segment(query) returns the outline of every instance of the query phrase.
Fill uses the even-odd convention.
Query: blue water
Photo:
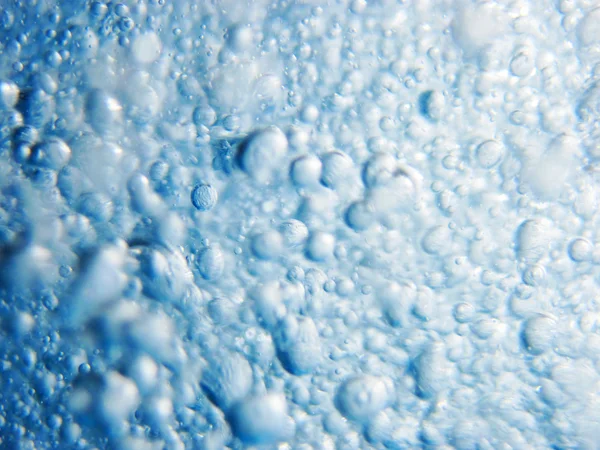
[[[600,332],[598,216],[600,137],[600,9],[594,0],[360,0],[236,1],[135,0],[118,2],[42,0],[0,0],[0,448],[13,449],[600,449]]]

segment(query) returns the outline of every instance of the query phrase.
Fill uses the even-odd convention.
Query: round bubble
[[[447,254],[451,248],[452,238],[450,231],[447,226],[436,226],[429,230],[422,239],[422,248],[428,253],[434,255],[440,255]]]
[[[194,123],[197,127],[204,126],[209,127],[213,125],[216,121],[217,115],[213,108],[209,104],[205,104],[195,108],[193,112],[192,119]]]
[[[356,231],[364,231],[370,227],[374,220],[372,209],[366,201],[358,201],[351,204],[347,209],[345,215],[345,223],[351,228]]]
[[[317,185],[321,177],[322,169],[322,163],[320,159],[313,155],[306,155],[294,160],[291,166],[290,173],[291,179],[295,185],[301,187]]]
[[[504,153],[504,148],[500,142],[493,140],[489,140],[484,142],[477,147],[476,153],[476,157],[479,164],[484,168],[491,168],[498,164],[502,160]]]
[[[218,247],[213,245],[202,250],[199,254],[196,263],[199,272],[202,277],[207,280],[217,280],[223,273],[225,265],[225,259],[222,250]]]
[[[239,404],[234,410],[231,416],[231,423],[234,433],[245,443],[251,445],[266,445],[271,444],[288,439],[294,435],[295,428],[293,420],[287,415],[287,403],[284,394],[269,393],[261,395],[249,397]]]
[[[369,158],[369,159],[364,166],[362,174],[363,182],[368,189],[379,185],[384,185],[392,181],[397,176],[399,169],[397,160],[393,155],[386,153],[378,153]]]
[[[279,164],[288,151],[288,143],[287,138],[283,132],[275,126],[271,127],[253,134],[245,141],[241,147],[241,151],[239,158],[242,169],[258,182],[263,183],[269,183],[279,170]]]
[[[344,153],[340,151],[334,151],[327,153],[321,157],[322,163],[323,164],[321,178],[321,183],[326,186],[333,189],[348,178],[353,165],[352,159]]]
[[[373,419],[375,415],[386,407],[392,399],[394,388],[392,381],[388,378],[384,378],[367,375],[362,375],[350,379],[344,382],[337,392],[335,398],[335,402],[338,409],[344,416],[351,420],[361,423],[366,423]]]
[[[592,243],[588,240],[584,238],[576,238],[570,243],[568,251],[571,259],[576,262],[582,262],[591,260],[593,255],[594,247]]]
[[[308,240],[305,251],[308,258],[314,261],[323,261],[329,259],[333,254],[335,246],[335,238],[332,234],[324,232],[316,232],[311,234]]]
[[[283,246],[283,237],[277,230],[271,230],[258,234],[252,239],[252,243],[251,245],[253,254],[259,258],[265,260],[273,259],[281,253]]]

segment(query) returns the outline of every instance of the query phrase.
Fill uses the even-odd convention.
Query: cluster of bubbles
[[[120,2],[35,0],[7,2],[0,10],[0,448],[238,449],[491,448],[597,448],[600,374],[600,253],[597,248],[600,140],[600,9],[587,0],[490,2],[343,0],[324,6],[317,2],[134,0]]]

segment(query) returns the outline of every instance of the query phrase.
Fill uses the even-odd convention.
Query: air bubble
[[[270,230],[256,235],[252,240],[252,252],[259,258],[265,260],[273,259],[281,253],[283,246],[283,238],[279,232],[275,230]]]
[[[276,443],[290,438],[294,435],[295,429],[295,425],[292,419],[287,415],[287,403],[284,394],[269,393],[261,395],[250,397],[239,404],[232,412],[230,420],[234,433],[245,443],[251,445],[264,445]]]
[[[526,268],[523,274],[523,282],[530,286],[537,286],[541,285],[544,281],[546,277],[546,272],[543,266],[536,264],[533,265]]]
[[[359,232],[368,229],[374,221],[374,212],[372,207],[365,201],[358,201],[351,204],[347,209],[345,215],[345,221],[348,226],[354,230]]]
[[[291,179],[296,186],[303,187],[315,186],[320,182],[322,171],[322,163],[320,159],[313,155],[307,155],[294,160],[291,166],[290,173]]]
[[[591,260],[593,255],[594,247],[591,242],[584,238],[575,238],[569,245],[568,252],[571,259],[576,262],[583,262]]]
[[[493,167],[499,163],[502,159],[504,155],[505,150],[501,143],[497,141],[493,140],[487,140],[478,146],[476,151],[476,155],[478,163],[484,168],[488,169]]]
[[[397,175],[399,170],[398,163],[395,157],[387,153],[377,153],[368,160],[363,169],[362,175],[364,184],[368,188],[384,185],[390,183]]]
[[[288,151],[288,142],[284,133],[278,127],[272,126],[264,130],[255,133],[248,138],[243,144],[241,149],[240,160],[242,169],[258,182],[263,183],[269,183],[275,177],[279,164]]]
[[[194,123],[197,127],[203,126],[207,127],[211,127],[216,121],[217,115],[213,108],[210,105],[207,104],[196,107],[193,112],[192,119]]]
[[[222,250],[216,246],[212,245],[204,249],[199,254],[197,260],[196,265],[201,276],[205,279],[214,281],[220,278],[225,268],[225,259]]]
[[[335,245],[335,237],[331,234],[324,232],[315,232],[310,235],[306,247],[306,256],[313,261],[323,261],[332,257]]]
[[[338,390],[335,397],[335,403],[340,413],[349,419],[361,423],[366,423],[370,421],[382,410],[393,401],[394,389],[393,383],[390,379],[366,375],[362,375],[350,379],[344,382]]]
[[[448,227],[440,226],[435,226],[426,233],[421,242],[424,251],[433,255],[442,255],[446,254],[451,250],[452,240],[451,232]]]
[[[353,164],[352,159],[347,155],[340,151],[335,151],[324,154],[321,158],[323,166],[322,170],[321,179],[322,184],[330,188],[334,189],[339,186],[349,178]]]

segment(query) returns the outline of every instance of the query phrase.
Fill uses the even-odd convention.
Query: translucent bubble
[[[482,167],[487,169],[493,167],[499,163],[502,159],[504,155],[505,150],[502,144],[497,141],[493,140],[487,140],[481,144],[477,147],[476,154],[477,160]]]
[[[267,393],[262,395],[250,397],[243,401],[234,410],[230,420],[234,433],[245,443],[251,445],[264,445],[271,444],[291,438],[294,434],[295,430],[295,425],[292,419],[287,415],[287,403],[284,394]]]
[[[242,169],[257,181],[261,183],[268,183],[276,174],[280,162],[286,154],[288,150],[288,142],[286,136],[279,128],[273,126],[264,130],[254,133],[243,143],[239,157]]]
[[[123,121],[122,112],[122,107],[116,98],[111,96],[106,92],[98,89],[94,89],[87,96],[85,104],[85,112],[87,121],[99,135],[111,138],[119,137],[122,133],[122,125]]]
[[[101,19],[108,13],[108,8],[106,4],[102,2],[96,1],[95,1],[90,4],[89,11],[91,17],[96,20]]]
[[[374,221],[374,210],[366,201],[358,201],[351,204],[347,209],[345,215],[345,221],[347,225],[356,231],[362,231],[368,229]]]
[[[277,230],[270,230],[256,235],[252,240],[252,251],[258,258],[266,260],[272,259],[278,256],[281,252],[283,248],[283,243],[284,243],[282,235]]]
[[[321,178],[321,183],[326,186],[334,189],[349,178],[350,172],[353,167],[353,160],[347,155],[340,151],[334,151],[325,154],[321,158],[323,164]]]
[[[33,164],[55,170],[59,170],[65,166],[69,161],[71,157],[71,150],[65,142],[58,138],[54,137],[50,137],[39,144],[33,147],[29,161]]]
[[[199,272],[202,277],[207,280],[216,280],[220,278],[225,268],[225,259],[222,250],[216,246],[212,245],[204,249],[199,254],[196,263]]]
[[[226,45],[231,49],[237,52],[241,52],[250,50],[254,43],[254,33],[252,28],[248,26],[244,25],[236,25],[231,27],[227,31],[226,36]]]
[[[397,159],[392,155],[387,153],[377,153],[368,159],[363,169],[362,177],[366,187],[371,188],[380,185],[384,185],[393,180],[399,170]]]
[[[355,377],[351,378],[343,383],[336,393],[335,400],[336,408],[346,417],[351,420],[361,423],[366,423],[373,419],[377,413],[384,409],[392,400],[394,392],[394,387],[391,379],[365,375]]]
[[[475,317],[476,311],[474,307],[469,303],[465,302],[461,302],[455,306],[454,311],[454,317],[457,322],[461,323],[465,323],[469,322]]]
[[[524,283],[530,286],[538,286],[544,282],[546,276],[546,272],[543,266],[536,264],[528,267],[524,271],[522,279]]]
[[[204,126],[209,127],[213,125],[216,121],[217,115],[213,108],[209,104],[205,104],[195,108],[193,112],[192,119],[194,123],[197,127]]]
[[[569,255],[573,261],[578,262],[582,262],[591,260],[593,255],[594,247],[591,242],[584,238],[575,238],[569,245],[569,250],[568,248]]]
[[[314,186],[318,184],[321,178],[322,170],[322,163],[320,159],[313,155],[306,155],[294,160],[291,166],[290,175],[293,182],[296,186],[303,187]]]
[[[193,205],[197,210],[202,211],[208,211],[212,209],[216,204],[218,200],[218,193],[215,188],[208,184],[198,184],[193,190],[191,194],[191,200]]]
[[[535,59],[530,50],[528,49],[523,49],[513,56],[510,62],[510,69],[513,75],[520,77],[526,77],[530,75],[533,71],[535,67]]]
[[[308,258],[314,261],[323,261],[332,258],[335,246],[335,237],[331,234],[324,232],[316,232],[311,234],[308,240],[305,251]]]
[[[427,253],[435,255],[442,255],[447,254],[451,250],[452,238],[450,231],[447,226],[435,226],[426,233],[421,242],[423,248]]]

